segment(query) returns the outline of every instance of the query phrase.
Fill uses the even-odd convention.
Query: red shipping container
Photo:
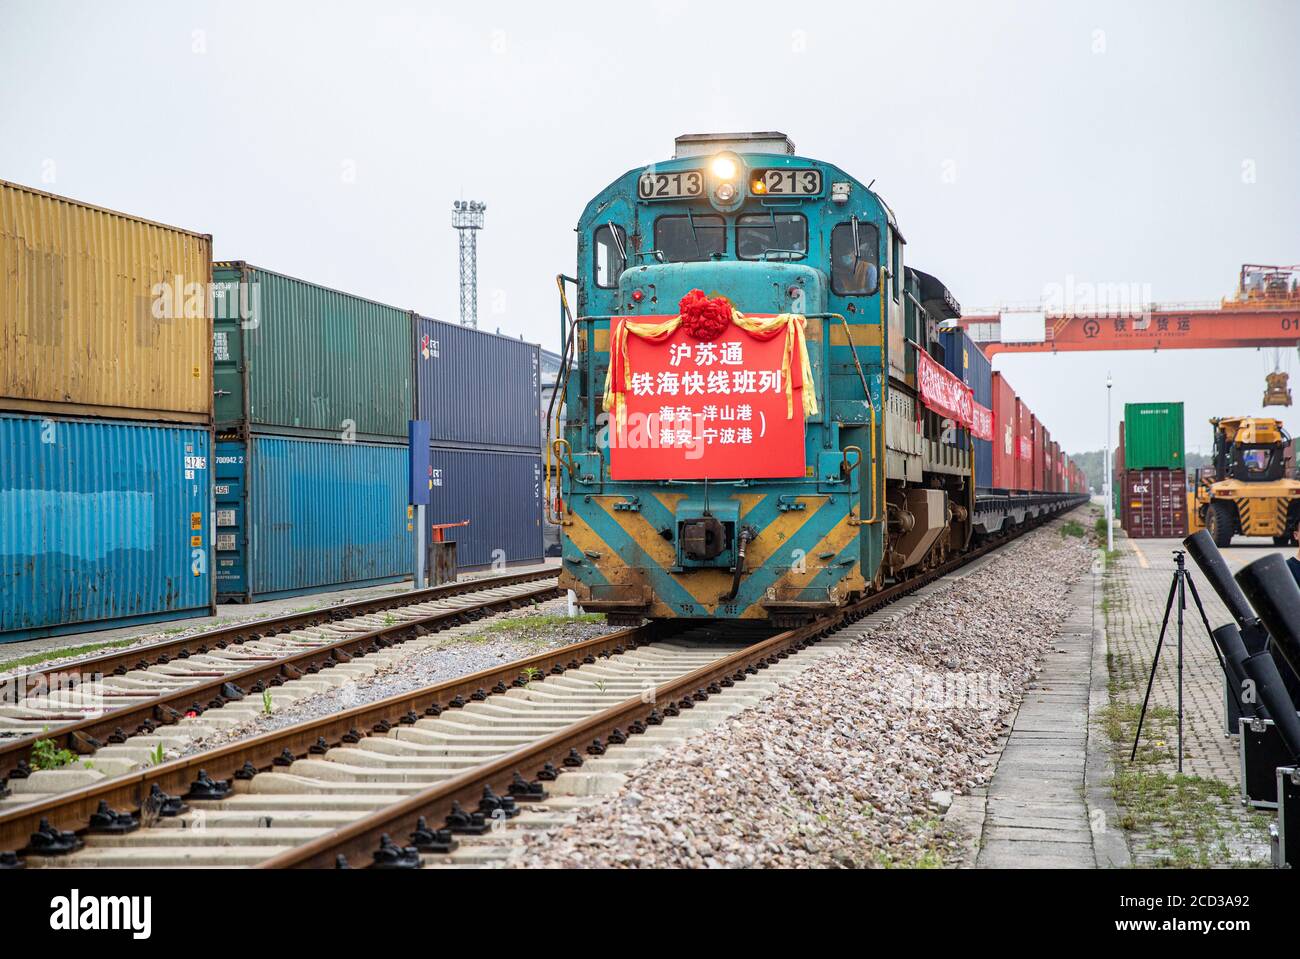
[[[1041,421],[1034,416],[1034,432],[1033,489],[1037,492],[1043,492],[1047,490],[1046,479],[1046,462],[1047,432]]]
[[[1035,417],[1023,400],[1017,398],[1017,444],[1016,489],[1028,492],[1034,490],[1034,476],[1033,465],[1034,451]]]
[[[1051,490],[1050,475],[1050,436],[1049,432],[1041,421],[1036,420],[1035,447],[1035,487],[1037,491],[1047,492]]]
[[[1051,441],[1049,445],[1048,490],[1055,492],[1062,492],[1066,488],[1063,481],[1064,473],[1059,443]]]
[[[992,443],[992,473],[991,484],[994,489],[1009,490],[1017,488],[1016,478],[1018,423],[1018,401],[1010,385],[1001,373],[993,372],[992,377],[994,436]]]
[[[1151,469],[1125,471],[1120,477],[1121,504],[1123,508],[1123,527],[1130,538],[1181,538],[1187,536],[1186,474],[1184,470]]]

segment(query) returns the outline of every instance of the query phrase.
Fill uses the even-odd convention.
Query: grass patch
[[[1242,829],[1233,816],[1234,790],[1225,783],[1195,776],[1173,774],[1137,767],[1119,768],[1112,782],[1116,801],[1122,810],[1120,828],[1149,837],[1146,848],[1159,852],[1159,864],[1176,867],[1211,867],[1232,860],[1230,843],[1241,836]]]
[[[1094,531],[1099,540],[1104,542],[1107,537],[1107,533],[1108,525],[1106,517],[1103,515],[1097,517],[1094,524]]]
[[[69,750],[57,746],[54,740],[48,739],[41,739],[33,743],[30,761],[31,768],[35,770],[51,770],[61,768],[75,761],[76,757],[74,753]]]
[[[562,615],[534,615],[505,619],[486,624],[481,631],[486,634],[523,631],[550,630],[557,629],[573,623],[595,623],[604,621],[604,614],[592,613],[584,613],[572,618]]]
[[[67,657],[77,657],[108,649],[120,648],[139,642],[141,636],[129,639],[117,640],[59,649],[51,649],[17,658],[0,662],[0,672],[43,663],[55,659]]]
[[[1060,531],[1063,538],[1068,537],[1083,538],[1086,533],[1085,527],[1079,522],[1074,520],[1070,520],[1063,524]]]
[[[1258,823],[1241,820],[1234,787],[1222,781],[1160,770],[1176,762],[1176,710],[1156,703],[1148,707],[1135,757],[1130,761],[1133,740],[1142,706],[1139,694],[1145,687],[1146,672],[1126,654],[1108,654],[1110,702],[1099,716],[1099,724],[1112,744],[1115,760],[1115,774],[1110,784],[1120,817],[1117,825],[1128,835],[1136,856],[1141,848],[1145,864],[1160,867],[1203,868],[1241,863],[1240,851],[1253,841],[1248,829],[1259,829]]]

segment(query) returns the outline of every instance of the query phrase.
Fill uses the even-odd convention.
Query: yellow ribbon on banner
[[[806,317],[800,314],[781,314],[773,317],[751,318],[732,308],[732,322],[760,339],[773,339],[783,327],[785,334],[782,365],[787,401],[787,419],[793,416],[793,383],[791,375],[795,351],[799,354],[803,411],[806,416],[817,415],[818,409],[805,333]],[[621,427],[625,424],[626,408],[623,394],[631,389],[631,375],[627,353],[628,334],[653,342],[661,342],[669,338],[682,324],[681,315],[658,322],[643,322],[623,321],[617,324],[610,344],[611,358],[607,371],[604,395],[604,410],[614,413],[616,426]],[[614,378],[616,365],[622,372],[622,389],[614,389]]]

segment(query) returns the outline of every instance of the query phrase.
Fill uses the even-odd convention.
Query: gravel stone
[[[815,664],[767,698],[632,772],[619,792],[580,811],[574,824],[527,832],[511,865],[517,868],[574,867],[829,867],[937,865],[957,856],[958,840],[943,834],[940,811],[956,796],[986,785],[994,769],[991,756],[1005,736],[1028,680],[1034,675],[1069,611],[1069,587],[1088,570],[1094,557],[1085,539],[1062,535],[1058,520],[1006,546],[986,566],[925,598],[891,625],[847,627],[860,635],[850,648]]]
[[[467,631],[447,638],[445,642],[390,662],[369,676],[316,694],[276,709],[270,716],[258,715],[246,723],[227,728],[207,738],[193,740],[179,756],[186,756],[338,712],[500,665],[506,662],[597,637],[611,632],[603,618],[582,617],[564,621],[568,600],[560,598],[488,617],[467,627]],[[545,617],[551,621],[538,626],[537,617]],[[508,626],[513,621],[519,622],[517,627]]]

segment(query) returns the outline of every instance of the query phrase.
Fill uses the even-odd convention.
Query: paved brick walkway
[[[1239,800],[1240,778],[1237,738],[1225,732],[1222,672],[1189,590],[1184,614],[1183,677],[1184,734],[1183,773],[1200,779],[1202,785],[1190,788],[1201,812],[1201,840],[1195,840],[1162,821],[1143,823],[1140,810],[1124,810],[1134,862],[1138,865],[1259,865],[1268,862],[1267,825],[1272,816],[1247,809]],[[1117,701],[1140,706],[1146,687],[1175,568],[1172,551],[1182,546],[1180,540],[1131,540],[1117,531],[1115,556],[1104,578],[1105,619],[1109,645],[1112,685]],[[1151,708],[1159,708],[1162,715],[1142,736],[1147,760],[1138,767],[1149,773],[1177,773],[1177,602],[1176,597],[1151,696]],[[1186,562],[1213,629],[1230,621],[1231,617],[1190,557]],[[1276,549],[1268,542],[1246,541],[1223,551],[1232,571]],[[1119,769],[1129,769],[1127,744],[1118,760]]]
[[[1115,558],[1105,580],[1106,619],[1113,669],[1125,700],[1140,703],[1146,686],[1175,567],[1171,551],[1181,546],[1180,540],[1132,540],[1118,535]],[[1215,654],[1189,591],[1184,619],[1184,773],[1239,785],[1236,740],[1224,733],[1222,675]],[[1176,599],[1151,695],[1151,704],[1175,711],[1177,703]],[[1231,621],[1227,611],[1189,557],[1187,563],[1213,628]],[[1169,760],[1154,767],[1167,772],[1176,771],[1176,723],[1167,723]],[[1234,570],[1242,564],[1230,562]]]
[[[986,792],[963,800],[955,810],[963,832],[975,838],[977,850],[964,864],[987,868],[1008,867],[1102,868],[1141,865],[1263,863],[1267,858],[1266,837],[1258,816],[1242,809],[1234,796],[1239,787],[1236,742],[1223,731],[1221,674],[1212,646],[1189,595],[1184,621],[1184,773],[1221,784],[1193,790],[1214,838],[1190,849],[1187,837],[1158,818],[1116,808],[1113,791],[1118,769],[1128,771],[1127,748],[1119,760],[1108,732],[1116,716],[1127,716],[1143,697],[1174,570],[1172,550],[1181,544],[1175,540],[1131,541],[1119,533],[1109,570],[1099,565],[1075,587],[1071,599],[1073,610],[1026,694]],[[1163,718],[1153,723],[1143,743],[1156,748],[1157,762],[1139,764],[1144,772],[1176,773],[1175,724],[1171,719],[1177,704],[1177,646],[1172,617],[1150,702]],[[1228,622],[1227,611],[1189,560],[1212,627]],[[1233,571],[1268,551],[1250,544],[1225,552]]]

